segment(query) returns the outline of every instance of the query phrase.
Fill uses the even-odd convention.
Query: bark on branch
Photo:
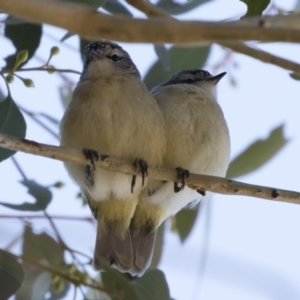
[[[24,1],[14,0],[0,0],[0,10],[11,15],[36,23],[44,23],[64,28],[73,33],[76,33],[87,39],[99,39],[103,38],[127,42],[134,42],[153,43],[160,44],[164,43],[187,44],[194,44],[202,42],[220,42],[226,40],[254,40],[267,41],[300,42],[300,19],[298,15],[284,16],[272,16],[255,17],[250,19],[223,23],[217,22],[181,21],[169,18],[159,17],[154,17],[147,20],[143,19],[134,19],[128,16],[114,15],[109,15],[98,12],[93,7],[71,3],[67,3],[58,1],[40,0],[28,0]],[[153,15],[153,11],[149,12]]]
[[[224,178],[219,177],[195,174],[190,174],[190,177],[186,180],[186,184],[190,187],[202,191],[209,191],[222,194],[231,195],[240,195],[290,203],[300,204],[300,193],[297,192],[262,186],[248,184]],[[46,157],[67,162],[70,162],[85,165],[90,163],[83,154],[82,151],[65,147],[60,147],[43,144],[38,143],[34,141],[24,139],[20,139],[0,133],[0,147]],[[140,170],[136,170],[131,162],[127,162],[118,158],[111,157],[108,155],[101,154],[98,161],[94,162],[96,166],[104,169],[131,175],[141,175]],[[173,170],[158,168],[148,168],[148,176],[155,179],[177,182],[177,172]]]

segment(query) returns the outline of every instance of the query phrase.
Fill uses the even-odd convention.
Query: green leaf
[[[166,71],[170,70],[170,59],[168,53],[168,51],[164,45],[158,45],[160,46],[154,45],[154,48],[157,55],[164,68]]]
[[[300,10],[300,0],[297,0],[296,2],[293,10],[299,12]]]
[[[65,2],[70,2],[78,4],[83,4],[93,6],[97,8],[103,6],[104,4],[107,0],[61,0]]]
[[[80,38],[80,49],[81,59],[83,59],[83,55],[82,55],[84,52],[85,47],[91,42],[82,38]]]
[[[2,23],[7,24],[21,24],[26,23],[26,21],[13,16],[9,16],[9,18],[6,18],[6,19],[2,21]]]
[[[1,89],[0,90],[0,103],[6,99],[6,98],[3,93]],[[1,109],[0,111],[1,113]],[[0,119],[1,121],[1,117]],[[1,128],[1,127],[0,126],[0,128]]]
[[[165,227],[165,222],[163,222],[159,227],[157,231],[155,244],[154,246],[153,255],[150,267],[152,269],[157,267],[160,261],[162,254],[163,250],[163,246],[164,240],[163,242],[164,237]]]
[[[170,68],[167,72],[159,60],[156,61],[147,73],[145,77],[144,81],[150,91],[154,86],[162,83],[168,79],[171,75],[180,70],[200,68],[203,66],[207,59],[210,51],[210,46],[196,47],[179,47],[173,46],[168,51],[168,55],[172,64]]]
[[[117,0],[108,0],[103,6],[102,8],[108,12],[112,14],[120,14],[130,16],[132,16],[131,12],[120,2]]]
[[[284,137],[283,132],[283,125],[280,126],[271,131],[268,137],[262,140],[258,140],[253,143],[244,151],[233,160],[230,165],[226,176],[229,178],[233,178],[245,175],[256,170],[265,164],[270,160],[287,144],[288,140]]]
[[[166,11],[170,14],[175,15],[181,14],[189,11],[197,7],[210,1],[211,0],[196,0],[186,1],[185,4],[180,4],[176,1],[168,0],[161,0],[155,5],[162,9]]]
[[[15,300],[25,300],[40,299],[44,299],[44,297],[48,290],[51,283],[51,275],[47,272],[37,269],[28,265],[23,265],[24,272],[25,274],[23,282],[20,288],[17,292],[15,296]]]
[[[162,271],[155,269],[157,270],[151,270],[146,272],[143,277],[137,278],[134,282],[136,287],[139,291],[143,297],[144,300],[170,300],[170,294],[167,282],[165,277]]]
[[[4,250],[0,249],[0,288],[1,294],[0,299],[7,299],[13,295],[20,287],[24,278],[24,273],[23,269],[21,265],[15,257],[8,252]]]
[[[28,193],[34,197],[36,201],[33,203],[24,202],[24,203],[19,205],[0,202],[0,204],[6,207],[17,210],[26,211],[38,211],[45,210],[51,201],[52,197],[52,193],[48,187],[44,187],[32,180],[25,180],[21,181],[21,183],[28,188]]]
[[[263,12],[268,6],[270,4],[270,0],[239,0],[243,2],[247,5],[247,12],[245,16],[244,17],[260,16]]]
[[[299,81],[300,81],[300,74],[294,73],[289,73],[289,76],[293,79]]]
[[[22,249],[23,251],[23,255],[27,258],[37,261],[44,262],[46,261],[49,265],[49,266],[54,267],[60,265],[64,260],[63,250],[61,246],[51,236],[44,232],[39,234],[33,233],[31,226],[26,226],[24,231],[23,238],[23,245]]]
[[[176,214],[175,218],[176,224],[176,228],[182,243],[184,242],[190,233],[195,223],[198,213],[198,207],[191,209],[183,209]]]
[[[7,96],[0,104],[0,132],[20,138],[25,138],[26,130],[26,123],[24,118],[18,107],[10,96]],[[6,159],[12,155],[16,153],[16,151],[7,150],[7,149],[0,148],[0,162]]]
[[[32,57],[39,46],[42,34],[42,26],[40,25],[28,23],[21,23],[17,24],[5,24],[5,36],[11,40],[16,49],[16,53],[5,58],[6,62],[6,68],[12,68],[16,61],[17,53],[24,50],[28,50],[28,60],[21,65],[22,66],[28,62]],[[7,18],[8,22],[11,17],[9,16],[10,17]]]
[[[46,233],[35,234],[30,226],[26,226],[23,235],[23,243],[22,250],[24,257],[50,266],[55,269],[59,269],[64,263],[64,253],[62,247],[50,236]],[[27,264],[24,266],[25,272],[25,279],[20,290],[17,294],[16,300],[44,299],[45,295],[48,291],[51,293],[51,274]]]
[[[129,279],[127,279],[126,275],[122,274],[115,270],[110,268],[105,268],[105,270],[101,275],[102,281],[105,288],[107,292],[111,299],[112,300],[144,300],[141,296],[140,294],[135,288],[132,283]]]

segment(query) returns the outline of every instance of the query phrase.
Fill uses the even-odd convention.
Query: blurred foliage
[[[24,272],[22,267],[18,260],[11,254],[7,251],[0,249],[0,283],[1,299],[7,299],[13,295],[20,287],[23,281],[24,277]]]
[[[52,194],[49,188],[47,187],[42,186],[34,181],[25,179],[19,182],[23,183],[22,184],[28,188],[28,193],[35,198],[35,202],[34,203],[30,203],[26,202],[22,204],[19,205],[1,202],[0,201],[0,205],[2,205],[9,208],[22,211],[38,211],[45,210],[49,204],[52,198]]]
[[[159,59],[152,65],[145,76],[144,81],[148,88],[150,90],[157,85],[162,83],[166,81],[171,75],[180,70],[187,69],[194,69],[203,67],[208,57],[211,48],[210,46],[196,47],[178,47],[174,46],[169,49],[165,55],[168,55],[170,62],[170,67],[167,71]]]
[[[253,0],[240,0],[243,2],[247,5],[247,12],[245,16],[248,17],[262,15],[263,11],[267,8],[271,1],[269,0],[259,0],[261,1]]]
[[[245,175],[250,173],[256,170],[267,163],[269,161],[287,144],[288,140],[284,137],[283,132],[283,125],[282,125],[272,130],[267,138],[263,140],[258,140],[254,142],[249,146],[239,155],[232,161],[228,169],[227,173],[227,177],[233,178]]]
[[[167,226],[163,223],[158,229],[153,257],[150,269],[140,279],[119,273],[115,270],[107,268],[105,272],[93,279],[88,272],[91,266],[91,259],[87,254],[82,254],[67,247],[62,240],[55,226],[50,221],[56,240],[46,232],[36,233],[29,222],[24,222],[23,240],[20,259],[5,250],[0,249],[0,284],[1,298],[6,299],[16,293],[16,300],[44,299],[51,300],[65,298],[72,284],[76,291],[80,287],[85,287],[84,291],[92,299],[109,300],[170,300],[170,292],[164,275],[162,271],[155,269],[159,264],[162,254],[165,234]],[[183,47],[160,45],[153,45],[158,59],[152,64],[145,76],[145,82],[149,90],[167,80],[171,74],[183,69],[189,69],[202,68],[206,63],[211,51],[211,45]],[[35,54],[39,46],[44,33],[41,25],[32,24],[9,15],[4,21],[4,36],[10,40],[15,49],[15,53],[5,58],[6,64],[5,68],[11,71],[0,73],[7,83],[11,83],[15,77],[14,68],[19,63],[18,68],[22,68]],[[279,126],[271,131],[267,139],[255,141],[233,160],[226,175],[232,178],[248,174],[263,166],[275,156],[286,145],[287,141],[283,134],[283,126]],[[9,92],[6,98],[0,90],[0,132],[21,138],[25,138],[26,128],[26,122],[18,106]],[[24,178],[21,182],[28,190],[34,201],[15,204],[0,202],[1,205],[16,211],[27,211],[44,212],[52,200],[52,193],[49,187],[41,185],[35,181]],[[70,2],[92,6],[95,10],[99,8],[111,14],[122,14],[132,18],[132,10],[125,2],[116,0],[63,0]],[[175,222],[173,228],[183,243],[192,231],[198,215],[199,207],[192,209],[183,209],[174,218]],[[208,0],[196,0],[180,2],[173,0],[159,0],[156,4],[159,8],[172,15],[179,15],[195,9],[211,1]],[[246,17],[250,16],[261,15],[270,3],[270,0],[242,0],[247,6]],[[59,94],[64,110],[67,106],[72,96],[73,83],[61,75],[62,82],[59,88]],[[57,127],[59,123],[57,118],[49,115],[46,111],[35,115],[40,120],[47,120]],[[0,162],[12,156],[15,152],[0,148]],[[78,57],[82,57],[83,49],[89,42],[79,37]],[[28,86],[32,86],[32,79],[18,77]],[[67,32],[62,39],[58,38],[62,43],[74,33]],[[299,80],[299,75],[292,73],[291,78]],[[98,288],[86,287],[86,283],[100,287]],[[298,0],[296,6],[300,7]]]
[[[39,46],[42,35],[42,27],[43,26],[29,23],[10,23],[9,21],[10,17],[8,17],[4,32],[5,36],[11,40],[16,50],[15,54],[13,54],[5,58],[6,62],[6,68],[12,68],[15,63],[17,55],[20,51],[27,50],[28,52],[28,58],[27,63],[29,59],[30,60],[38,48]],[[24,65],[25,63],[21,64]]]
[[[0,101],[0,132],[3,133],[20,138],[25,138],[26,130],[26,123],[24,118],[18,107],[13,100],[9,94],[4,101]],[[6,149],[0,148],[0,162],[6,159],[15,153],[15,151],[8,150]]]
[[[174,231],[174,229],[177,231],[181,241],[183,243],[189,235],[195,223],[196,219],[198,215],[198,211],[200,206],[197,206],[197,207],[189,209],[185,208],[183,209],[175,215],[175,223],[173,229]]]

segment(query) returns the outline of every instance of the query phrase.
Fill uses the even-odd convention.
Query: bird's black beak
[[[207,80],[214,84],[214,85],[218,85],[217,84],[223,77],[224,76],[226,75],[226,72],[224,72],[219,74],[215,76],[212,76],[212,77],[205,79]]]
[[[103,58],[103,56],[95,50],[93,49],[92,51],[91,49],[91,53],[98,58],[101,59]]]

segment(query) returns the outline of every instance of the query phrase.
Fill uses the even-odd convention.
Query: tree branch
[[[187,186],[200,191],[211,191],[217,193],[229,195],[240,195],[290,203],[300,204],[300,192],[291,191],[274,188],[248,184],[224,178],[212,176],[195,174],[190,174],[190,176],[186,181]],[[0,133],[0,147],[46,157],[58,160],[85,165],[91,163],[85,157],[82,151],[71,148],[52,146],[24,139],[20,139]],[[141,176],[140,170],[136,170],[132,162],[127,162],[120,159],[108,156],[100,153],[99,160],[95,162],[96,166],[104,169],[131,175],[137,175]],[[148,168],[148,176],[154,179],[178,182],[177,171],[173,170],[158,168]]]
[[[266,63],[270,63],[285,69],[293,71],[296,73],[300,74],[300,65],[291,61],[275,56],[267,52],[247,46],[245,43],[241,42],[223,41],[225,42],[219,42],[218,44],[224,47],[232,49],[233,51],[241,53],[260,60]],[[170,15],[153,5],[146,0],[125,0],[132,6],[144,13],[149,17],[153,16],[166,18],[173,19]],[[299,18],[292,16],[288,22],[286,23],[290,26],[298,28],[299,26]],[[280,17],[278,22],[283,28],[285,24],[281,24],[282,22]],[[251,23],[253,19],[250,19],[250,21],[246,21],[246,23]],[[244,18],[241,22],[241,25],[245,23]],[[267,22],[265,26],[269,26]],[[276,27],[276,23],[272,25]]]
[[[227,48],[229,48],[236,52],[238,52],[249,56],[257,59],[263,62],[272,64],[287,70],[293,71],[298,74],[300,74],[300,64],[298,64],[289,60],[278,57],[267,52],[262,50],[247,46],[245,43],[241,42],[229,42],[225,41],[223,42],[219,42],[218,44]]]
[[[0,0],[0,10],[7,13],[26,20],[36,23],[45,23],[63,28],[73,33],[76,33],[87,39],[101,39],[103,38],[126,42],[163,43],[170,43],[181,44],[205,42],[218,42],[226,40],[254,40],[267,41],[300,42],[300,19],[298,15],[282,16],[266,16],[223,23],[217,22],[179,21],[169,18],[160,17],[150,18],[149,20],[139,19],[134,19],[128,16],[114,15],[109,15],[98,12],[94,7],[57,1],[39,0],[28,0],[24,1],[14,0]]]

